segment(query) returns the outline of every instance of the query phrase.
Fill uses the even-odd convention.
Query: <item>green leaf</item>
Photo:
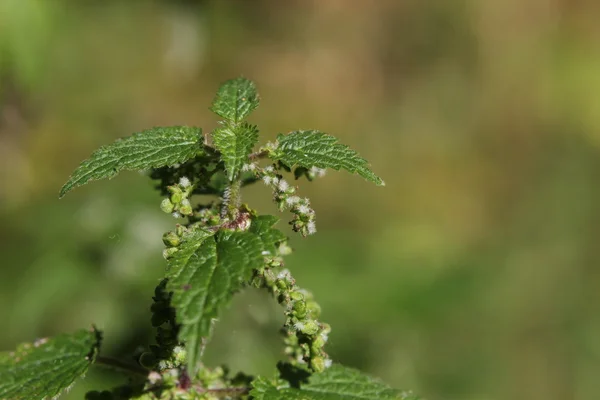
[[[80,164],[60,191],[60,198],[74,188],[86,184],[91,180],[95,180],[114,177],[120,170],[141,170],[166,166],[182,163],[203,153],[203,139],[200,128],[179,126],[172,127],[158,127],[146,130],[118,140],[93,152],[91,156]]]
[[[281,161],[290,167],[299,166],[307,168],[315,167],[322,168],[331,168],[337,170],[344,169],[349,172],[358,174],[367,180],[372,182],[380,186],[384,186],[383,180],[372,172],[367,161],[359,156],[357,152],[345,145],[338,143],[338,139],[330,135],[314,130],[299,130],[288,134],[278,136],[278,145],[269,155],[272,159]]]
[[[247,162],[247,158],[258,139],[258,129],[256,126],[244,123],[238,125],[229,123],[225,123],[222,127],[217,128],[212,132],[212,136],[215,147],[220,151],[225,164],[228,179],[231,181],[236,177],[244,163]]]
[[[250,393],[254,400],[418,400],[417,396],[408,391],[402,391],[390,388],[380,381],[362,374],[356,370],[338,365],[334,365],[322,372],[311,375],[308,383],[304,384],[299,388],[292,388],[287,385],[279,385],[260,377],[253,381],[253,388]]]
[[[271,255],[275,255],[279,244],[287,239],[286,235],[277,229],[272,227],[280,220],[276,217],[271,215],[262,215],[252,219],[249,231],[259,236],[262,242],[264,251],[268,251]]]
[[[199,230],[184,239],[178,250],[169,261],[167,275],[167,290],[173,292],[171,303],[176,311],[176,321],[180,324],[179,339],[185,342],[188,353],[188,367],[191,376],[194,376],[204,343],[209,337],[213,319],[217,318],[222,308],[228,304],[234,293],[241,289],[244,281],[249,279],[253,269],[261,266],[264,261],[262,255],[262,244],[258,236],[249,232],[219,232],[215,237],[211,231]]]
[[[259,98],[256,89],[255,84],[251,81],[243,77],[239,77],[225,82],[221,85],[212,104],[211,110],[220,116],[236,124],[244,120],[252,111],[258,107],[259,103]]]
[[[73,334],[66,334],[47,339],[38,340],[32,344],[26,343],[19,346],[16,351],[8,353],[0,353],[0,400],[36,400],[56,398],[61,392],[71,387],[75,380],[85,374],[89,366],[94,360],[100,345],[100,333],[95,330],[82,330]]]

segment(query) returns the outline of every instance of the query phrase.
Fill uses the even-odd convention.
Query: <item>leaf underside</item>
[[[244,120],[252,111],[258,107],[259,103],[259,99],[255,85],[252,81],[242,77],[241,77],[224,82],[219,88],[216,96],[212,103],[211,110],[223,118],[237,124]]]
[[[303,384],[300,388],[278,387],[271,381],[259,377],[253,383],[251,394],[254,400],[418,400],[418,397],[410,392],[397,390],[389,387],[380,381],[365,375],[356,370],[339,365],[334,365],[322,372],[311,375],[307,384]]]
[[[188,368],[191,375],[195,373],[205,340],[209,338],[213,319],[217,318],[222,310],[230,301],[234,293],[241,289],[245,281],[249,280],[253,269],[261,267],[265,261],[262,252],[264,247],[260,234],[248,231],[242,232],[221,231],[215,235],[209,231],[199,230],[184,239],[178,250],[168,262],[167,279],[167,290],[173,292],[171,303],[176,311],[176,321],[180,324],[179,339],[186,343],[188,354]]]
[[[16,351],[8,353],[0,353],[0,400],[38,400],[54,398],[67,389],[71,387],[75,380],[85,374],[89,366],[94,360],[100,344],[100,334],[94,330],[82,330],[72,334],[66,334],[47,339],[39,340],[32,344],[21,344]]]
[[[337,170],[343,169],[351,173],[356,173],[367,180],[381,186],[385,185],[383,180],[372,172],[367,161],[359,156],[357,152],[345,145],[338,143],[338,139],[332,136],[316,130],[298,130],[285,135],[278,135],[278,147],[270,153],[270,157],[275,160],[279,160],[290,167],[299,166],[307,168],[315,167],[322,168],[331,168]]]
[[[92,180],[112,178],[121,170],[141,170],[164,167],[185,162],[194,157],[203,153],[203,139],[200,128],[179,126],[172,127],[155,127],[118,140],[111,144],[98,149],[87,159],[82,162],[62,188],[59,197],[61,197],[74,188],[85,184]]]
[[[247,158],[258,140],[258,130],[256,126],[247,123],[235,124],[225,123],[222,127],[216,128],[212,133],[213,142],[215,146],[220,152],[225,165],[227,176],[230,181],[234,179],[238,174],[243,164],[247,162]]]

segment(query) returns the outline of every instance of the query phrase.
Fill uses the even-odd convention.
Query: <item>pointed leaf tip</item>
[[[275,160],[279,160],[290,167],[297,166],[308,168],[314,167],[323,168],[331,168],[337,170],[343,169],[351,173],[356,173],[365,179],[379,186],[385,186],[384,181],[378,176],[372,172],[367,161],[358,155],[358,153],[349,147],[338,142],[338,139],[332,136],[316,130],[298,130],[285,135],[278,135],[278,146],[270,152],[270,157]]]
[[[243,121],[254,110],[259,106],[259,97],[254,83],[246,78],[240,77],[225,82],[220,86],[211,106],[212,111],[223,118],[237,124]]]
[[[155,127],[118,140],[97,150],[87,159],[83,161],[60,190],[59,198],[63,197],[67,192],[92,180],[112,178],[121,170],[142,170],[161,167],[185,162],[203,152],[203,140],[201,128],[180,126],[171,127]]]

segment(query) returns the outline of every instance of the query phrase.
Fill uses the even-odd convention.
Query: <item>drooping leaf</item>
[[[229,80],[223,83],[218,90],[217,94],[212,104],[211,110],[220,116],[236,124],[244,120],[252,111],[258,107],[259,103],[259,99],[255,85],[252,81],[242,77]]]
[[[418,400],[419,398],[409,391],[402,391],[391,388],[380,381],[365,375],[356,370],[339,365],[334,365],[320,373],[316,373],[310,376],[308,383],[302,385],[298,388],[293,388],[286,384],[279,386],[273,382],[260,377],[253,381],[251,394],[254,400]]]
[[[212,132],[212,136],[215,147],[220,151],[225,164],[228,180],[233,180],[239,172],[243,164],[247,162],[247,158],[258,139],[258,127],[245,123],[237,124],[225,123],[222,127],[217,128]]]
[[[7,353],[0,353],[0,400],[32,400],[53,399],[70,387],[77,379],[85,374],[90,364],[94,362],[100,343],[100,332],[93,330],[82,330],[73,334],[66,334],[47,339],[40,339],[33,343],[21,344],[16,351]]]
[[[339,143],[337,138],[316,130],[298,130],[285,135],[278,135],[278,146],[270,152],[270,158],[281,161],[290,167],[299,166],[307,168],[315,167],[320,168],[331,168],[337,170],[343,169],[349,172],[358,174],[367,180],[372,182],[380,186],[384,186],[383,180],[372,172],[367,161],[359,156],[358,153],[347,146]]]
[[[244,281],[249,279],[252,269],[260,267],[263,262],[261,241],[256,234],[248,232],[219,232],[215,237],[211,231],[199,230],[184,239],[178,250],[168,262],[167,290],[174,292],[171,302],[176,311],[176,320],[180,324],[179,339],[185,342],[188,353],[188,368],[192,377],[197,369],[197,363],[202,352],[203,344],[209,337],[213,319],[217,318],[220,312],[230,301],[234,293],[242,287]]]
[[[172,127],[158,127],[142,131],[118,140],[111,144],[97,149],[89,158],[82,162],[62,188],[60,192],[60,198],[74,188],[85,184],[91,180],[95,180],[114,177],[120,170],[141,170],[162,167],[182,163],[194,157],[203,153],[203,139],[200,128],[180,126]]]
[[[271,255],[275,255],[278,245],[287,239],[286,235],[284,233],[272,227],[280,220],[276,217],[271,215],[261,215],[252,219],[249,231],[259,236],[263,244],[264,251],[268,251]]]

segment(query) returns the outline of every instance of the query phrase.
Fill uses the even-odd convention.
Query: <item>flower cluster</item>
[[[279,270],[268,265],[256,272],[253,283],[257,287],[266,288],[285,308],[286,321],[282,330],[286,346],[285,352],[290,358],[291,365],[304,366],[316,372],[321,372],[332,364],[324,349],[330,330],[330,325],[318,321],[321,310],[311,293],[298,287],[295,280],[287,269]]]
[[[310,205],[309,198],[302,198],[296,195],[296,187],[290,185],[277,171],[273,166],[269,166],[262,168],[255,164],[246,164],[245,169],[249,171],[253,171],[262,182],[273,190],[273,199],[277,204],[280,211],[288,209],[295,215],[290,223],[294,231],[300,233],[304,236],[310,235],[316,233],[315,212]]]
[[[169,198],[165,198],[161,203],[161,210],[172,215],[176,218],[180,218],[183,216],[187,216],[192,215],[193,211],[192,206],[188,198],[191,194],[193,190],[193,186],[188,178],[182,177],[178,184],[166,187],[171,194]]]

